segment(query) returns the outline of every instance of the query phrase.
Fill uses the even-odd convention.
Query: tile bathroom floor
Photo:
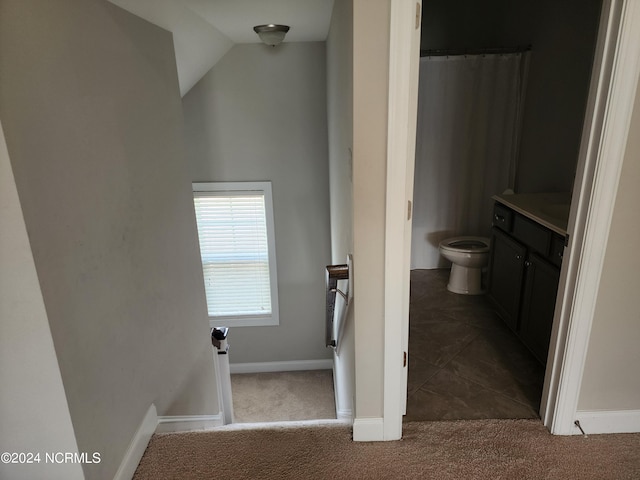
[[[490,418],[537,418],[542,391],[544,368],[500,319],[485,296],[472,296],[453,294],[446,289],[449,273],[447,269],[415,270],[411,271],[408,389],[406,421],[419,421]]]

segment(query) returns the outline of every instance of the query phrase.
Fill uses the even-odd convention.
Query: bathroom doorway
[[[557,10],[548,1],[534,7],[518,1],[507,7],[493,6],[506,9],[498,16],[487,3],[480,6],[469,5],[464,16],[455,8],[436,3],[423,10],[423,48],[438,49],[476,46],[472,40],[490,32],[481,42],[480,48],[532,44],[532,60],[524,93],[522,134],[517,141],[516,169],[510,175],[514,181],[510,187],[517,191],[570,191],[573,187],[591,74],[591,66],[595,49],[601,2],[593,2],[580,10],[580,18],[575,18],[572,2],[556,2]],[[510,332],[498,318],[486,298],[461,296],[448,298],[446,287],[446,271],[437,271],[438,264],[412,271],[409,350],[409,382],[407,419],[416,419],[422,414],[411,411],[413,405],[422,405],[432,398],[431,414],[433,418],[456,418],[454,404],[472,402],[475,394],[476,405],[483,405],[483,389],[488,389],[486,407],[483,411],[471,411],[469,418],[500,418],[537,416],[540,408],[545,370],[527,351],[525,347],[509,340]],[[554,33],[547,27],[546,34],[569,40],[563,45],[555,45],[558,55],[563,48],[568,48],[573,63],[565,66],[567,78],[563,77],[562,68],[554,70],[555,78],[544,72],[553,64],[558,65],[546,50],[551,46],[539,38],[534,42],[524,38],[552,16],[559,20],[570,16],[581,25],[558,22]],[[472,235],[481,232],[441,230],[435,229],[431,232],[419,231],[418,235],[433,248],[437,236]],[[517,21],[505,26],[496,24],[499,18],[504,19],[518,12],[531,23],[520,29],[521,35],[504,33],[511,29],[517,29]],[[556,95],[540,87],[554,80],[557,88],[571,89],[569,101],[554,105],[552,99]],[[446,44],[446,29],[462,22],[466,27],[449,30],[459,32],[460,38],[450,38],[452,43]],[[509,373],[525,370],[530,376],[498,379],[497,370]],[[573,47],[574,36],[582,38],[583,50],[578,53]],[[465,178],[465,182],[482,181],[482,174]],[[466,140],[453,132],[451,137],[462,143]],[[492,222],[488,214],[483,228],[488,229]],[[564,142],[555,142],[559,132],[564,134]],[[582,57],[582,67],[578,66],[575,54]],[[427,328],[428,333],[420,334],[417,328]],[[500,403],[505,403],[506,409],[496,410]],[[511,342],[516,349],[503,348]],[[552,144],[558,151],[549,153]],[[480,21],[492,12],[492,18]],[[556,176],[550,164],[555,162]],[[501,42],[498,30],[505,35]],[[444,406],[438,414],[438,404]],[[558,132],[550,131],[553,124]],[[417,201],[415,215],[419,215]],[[429,41],[440,42],[429,46]],[[559,158],[566,162],[560,165]],[[550,157],[556,161],[548,163]]]

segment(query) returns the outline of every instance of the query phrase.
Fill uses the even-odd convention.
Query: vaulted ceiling
[[[260,43],[253,29],[255,25],[274,23],[290,25],[291,29],[287,35],[285,42],[325,41],[327,36],[334,0],[108,0],[113,3],[173,33],[175,51],[181,95],[186,94],[217,62],[234,44],[245,43]]]

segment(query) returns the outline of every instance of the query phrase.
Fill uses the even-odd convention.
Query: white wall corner
[[[155,432],[158,421],[157,413],[155,405],[151,404],[140,424],[128,447],[124,457],[114,477],[114,480],[130,480],[133,476],[153,434]]]
[[[377,418],[356,418],[353,423],[353,441],[363,442],[370,441],[384,441],[384,422],[383,418],[379,417]]]
[[[579,422],[581,427],[586,435],[593,434],[626,433],[635,433],[640,432],[640,410],[628,410],[610,411],[601,410],[597,411],[577,411],[576,418]],[[573,434],[581,434],[577,426]]]
[[[162,433],[183,432],[211,430],[224,425],[224,420],[223,411],[218,414],[214,415],[182,416],[163,416],[158,418],[157,425],[154,433]]]
[[[315,370],[329,370],[333,369],[333,359],[308,360],[289,361],[273,362],[240,363],[230,364],[230,370],[231,374],[259,373],[274,372],[296,371]]]

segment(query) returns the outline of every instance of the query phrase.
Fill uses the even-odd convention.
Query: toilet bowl
[[[452,262],[452,266],[447,289],[454,293],[472,295],[477,295],[485,293],[481,284],[482,269],[488,264],[490,245],[490,239],[483,237],[463,236],[465,237],[456,237],[443,240],[439,245],[440,252],[443,257]]]

